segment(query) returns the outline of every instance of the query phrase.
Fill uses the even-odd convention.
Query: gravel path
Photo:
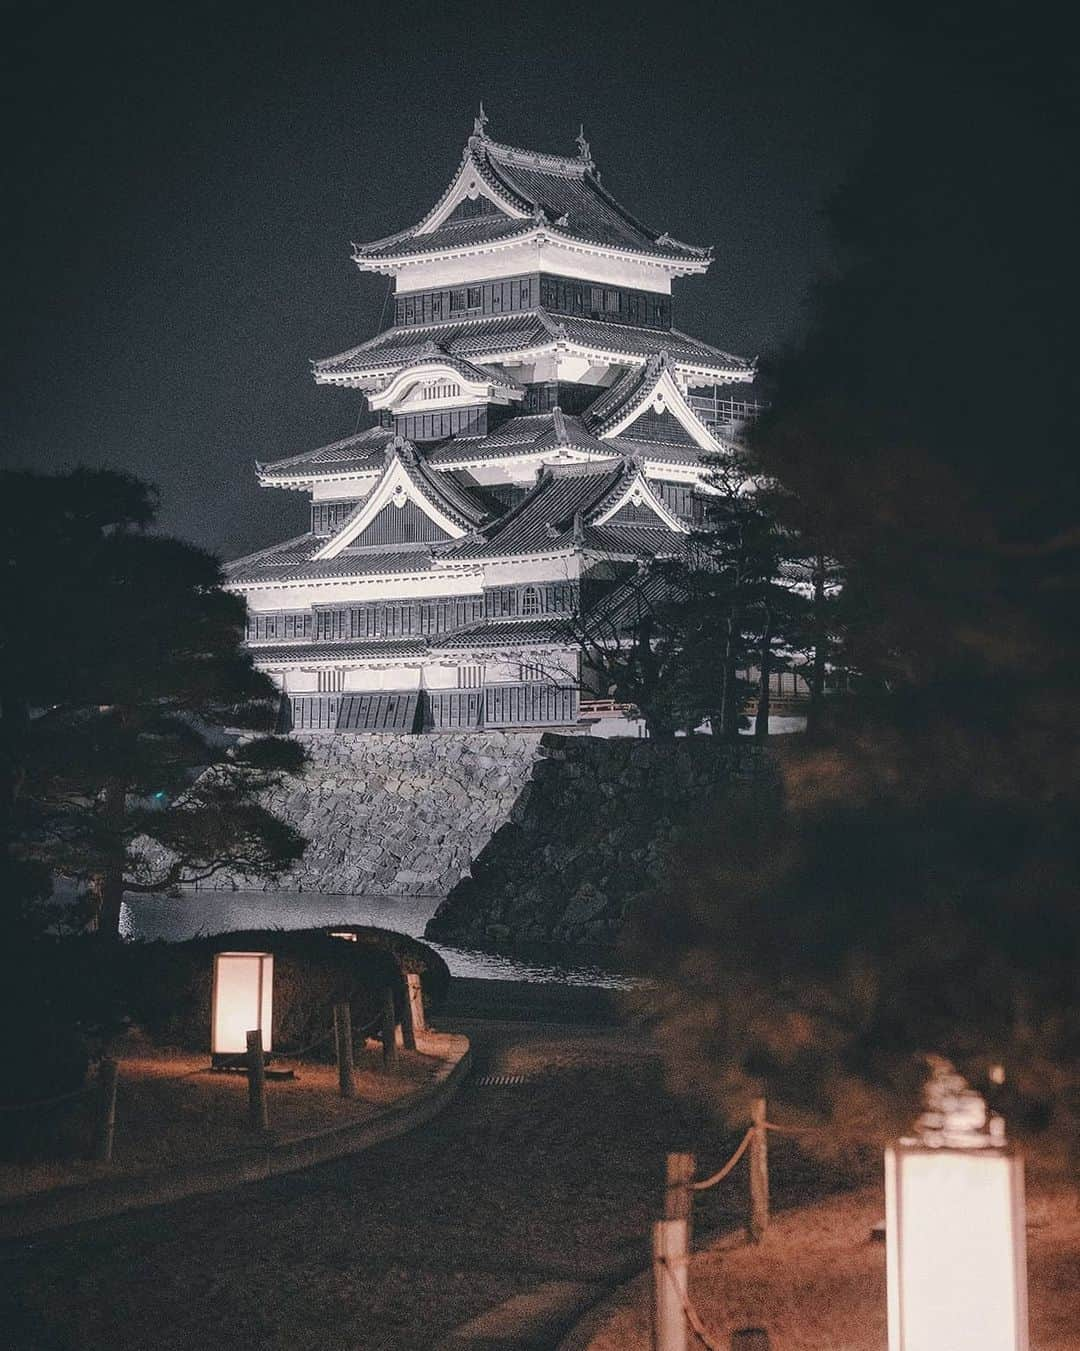
[[[594,1289],[597,1298],[645,1265],[649,1223],[657,1211],[661,1162],[666,1149],[697,1147],[703,1162],[725,1157],[732,1144],[665,1095],[659,1062],[627,1031],[477,1021],[446,1025],[473,1038],[476,1071],[472,1082],[445,1113],[420,1131],[346,1160],[235,1190],[0,1247],[0,1340],[6,1351],[253,1351],[257,1348],[294,1351],[415,1351],[434,1346],[457,1326],[548,1282],[576,1282]],[[731,1223],[742,1211],[742,1189],[709,1192],[698,1231]],[[482,1086],[488,1075],[521,1077],[520,1085]]]

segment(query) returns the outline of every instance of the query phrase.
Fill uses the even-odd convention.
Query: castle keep
[[[711,253],[641,224],[606,191],[583,135],[575,158],[535,153],[491,141],[482,108],[455,175],[428,215],[405,231],[354,249],[357,266],[394,279],[391,326],[347,352],[314,362],[315,381],[361,390],[379,424],[314,451],[258,465],[259,483],[310,495],[310,531],[228,565],[228,585],[248,601],[248,646],[283,691],[284,723],[295,730],[409,732],[574,725],[589,688],[586,639],[591,606],[616,617],[629,602],[641,563],[680,551],[699,506],[704,456],[722,454],[746,404],[725,394],[754,377],[753,366],[673,327],[672,282],[707,271]]]

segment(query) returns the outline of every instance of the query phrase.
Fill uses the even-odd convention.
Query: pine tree
[[[0,743],[6,868],[27,893],[43,894],[46,870],[88,886],[100,933],[118,935],[123,894],[160,892],[229,868],[271,875],[301,856],[305,841],[260,804],[260,794],[304,761],[299,744],[273,735],[238,735],[234,729],[265,730],[273,725],[277,693],[242,648],[244,602],[223,589],[220,565],[210,554],[175,539],[146,533],[156,514],[156,499],[145,483],[106,471],[79,470],[52,478],[23,472],[2,475],[4,571],[0,639]]]

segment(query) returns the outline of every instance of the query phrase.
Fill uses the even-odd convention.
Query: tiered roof
[[[436,324],[391,327],[346,352],[312,362],[318,384],[361,385],[396,371],[428,355],[432,341],[450,355],[484,365],[532,356],[559,349],[602,357],[615,363],[642,364],[656,351],[661,340],[674,364],[720,382],[748,381],[754,378],[754,364],[679,331],[655,329],[552,313],[538,306],[532,310]]]
[[[447,552],[447,559],[491,559],[570,550],[594,550],[622,555],[655,555],[675,552],[682,547],[681,535],[685,528],[655,495],[637,466],[621,460],[613,467],[596,468],[575,466],[554,470],[546,465],[529,494],[505,515],[473,533]],[[634,491],[647,506],[646,518],[629,524],[611,523],[611,513],[618,500]]]
[[[458,435],[420,450],[385,427],[374,427],[308,452],[257,466],[262,484],[315,489],[356,503],[329,536],[310,533],[229,564],[229,581],[242,587],[393,576],[397,592],[407,592],[413,577],[432,595],[433,578],[470,577],[478,589],[509,560],[603,556],[628,562],[679,552],[688,529],[663,501],[645,475],[692,484],[702,456],[724,448],[689,407],[687,386],[752,381],[754,364],[681,332],[556,313],[538,305],[528,310],[416,325],[396,324],[346,352],[314,362],[316,381],[368,390],[387,417],[411,413],[412,384],[455,374],[449,389],[462,406],[502,405],[487,435]],[[520,238],[554,241],[547,254],[565,258],[560,240],[583,256],[593,250],[619,253],[618,268],[667,289],[669,277],[706,270],[711,253],[645,226],[605,190],[582,136],[577,158],[536,153],[491,141],[481,113],[453,180],[425,218],[405,231],[354,250],[360,267],[395,274],[416,257],[493,249]],[[274,660],[379,659],[478,644],[554,642],[564,619],[491,620],[427,641],[259,645],[260,653]],[[559,368],[543,359],[558,353],[577,358],[570,367],[607,381],[583,413],[522,414],[505,406],[527,396],[518,367]],[[509,509],[470,477],[470,468],[482,479],[503,476],[524,496]],[[541,466],[530,488],[521,486]]]
[[[353,248],[357,264],[370,270],[382,270],[387,263],[430,254],[470,248],[540,232],[552,238],[681,263],[688,270],[705,271],[711,258],[711,249],[685,244],[642,223],[602,187],[599,173],[582,135],[577,158],[540,153],[494,142],[485,134],[486,119],[482,114],[465,146],[458,170],[435,206],[420,222],[394,235]],[[481,195],[490,205],[490,213],[456,218],[452,209],[467,195],[474,201]]]
[[[272,486],[289,486],[300,483],[308,483],[315,477],[348,477],[380,471],[384,460],[386,443],[393,438],[393,432],[383,427],[373,427],[359,433],[311,451],[265,463],[255,462],[260,483]]]

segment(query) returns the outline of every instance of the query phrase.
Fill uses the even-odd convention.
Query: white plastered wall
[[[670,296],[672,275],[679,275],[682,269],[672,269],[664,263],[608,256],[577,249],[561,242],[533,239],[462,256],[421,259],[395,267],[398,293],[447,287],[508,276],[544,272],[584,281],[643,290]]]

